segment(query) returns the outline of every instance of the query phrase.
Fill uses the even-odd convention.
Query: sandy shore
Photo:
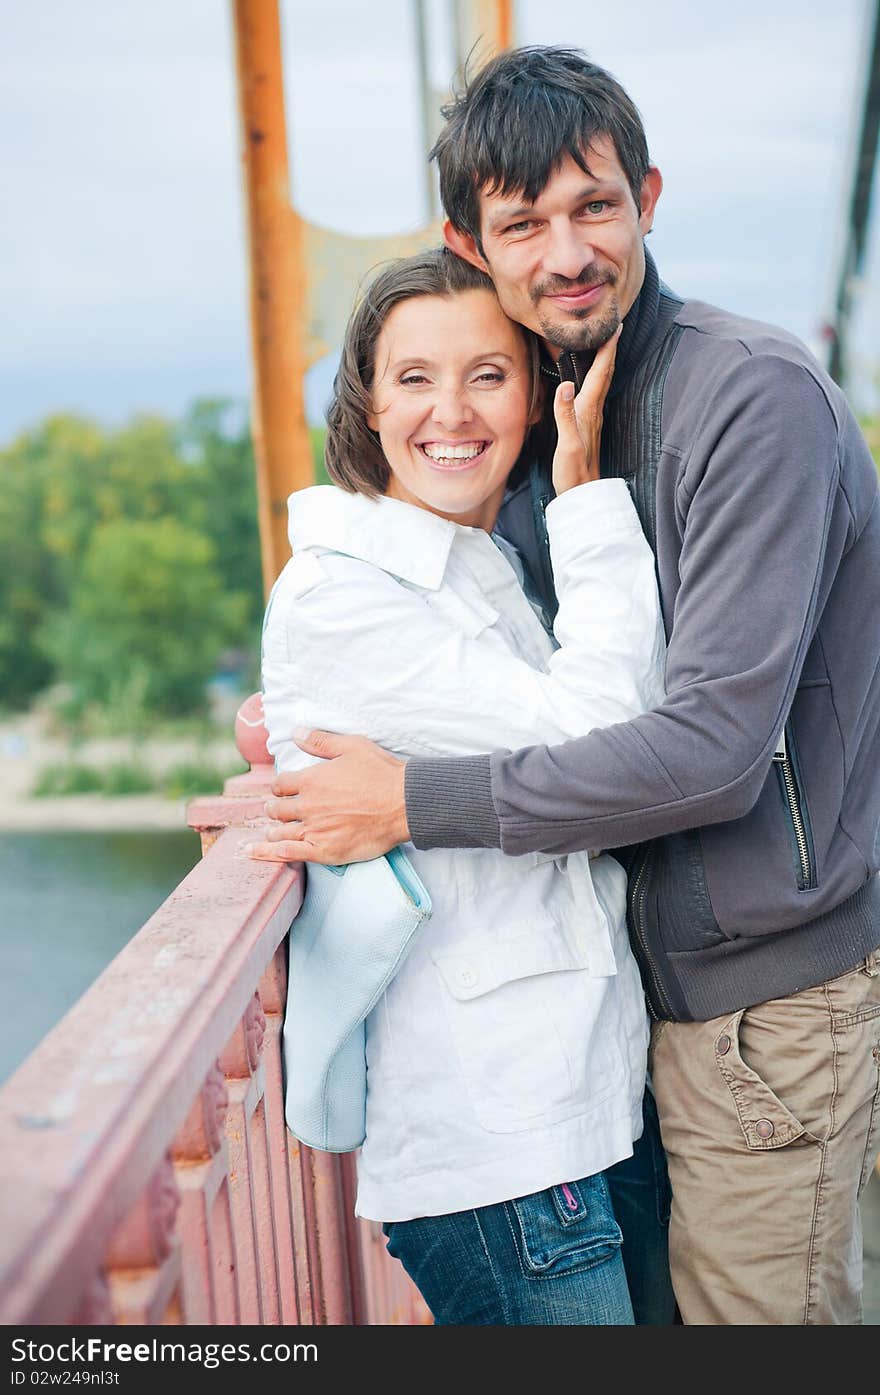
[[[186,829],[186,801],[177,801],[151,795],[135,795],[113,798],[92,794],[50,798],[9,800],[0,798],[0,832],[72,831],[103,832],[182,831]]]
[[[234,773],[244,768],[232,738],[232,722],[229,737],[205,743],[189,738],[160,743],[148,741],[135,745],[129,737],[90,741],[74,748],[49,732],[45,719],[37,713],[28,713],[0,722],[0,831],[163,831],[186,830],[186,799],[170,799],[158,794],[136,794],[113,797],[96,794],[35,798],[31,794],[44,767],[75,762],[99,768],[118,762],[135,762],[158,774],[184,761],[197,761]]]

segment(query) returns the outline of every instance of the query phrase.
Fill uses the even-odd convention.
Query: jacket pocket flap
[[[586,969],[586,961],[581,951],[569,944],[562,930],[551,923],[531,927],[527,933],[489,944],[472,940],[450,953],[431,951],[431,957],[450,994],[461,1002],[479,997],[507,983],[543,974]]]

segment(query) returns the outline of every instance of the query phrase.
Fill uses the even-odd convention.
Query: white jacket
[[[263,688],[269,747],[280,771],[309,763],[291,739],[296,725],[366,734],[397,755],[462,755],[574,738],[595,726],[625,721],[661,700],[664,646],[653,560],[624,482],[610,479],[571,489],[549,504],[547,518],[559,606],[553,642],[522,589],[519,561],[510,545],[395,499],[372,500],[330,487],[309,488],[290,497],[291,558],[273,590],[263,630]],[[384,1222],[450,1212],[505,1200],[595,1173],[630,1154],[640,1128],[648,1030],[643,995],[625,930],[625,874],[611,857],[508,857],[496,850],[419,850],[406,849],[432,896],[434,912],[407,961],[367,1023],[367,1135],[359,1161],[358,1214]]]

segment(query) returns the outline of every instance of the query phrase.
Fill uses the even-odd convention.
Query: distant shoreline
[[[207,760],[223,769],[242,768],[233,738],[231,718],[228,736],[205,742],[189,736],[169,740],[151,739],[136,743],[130,738],[120,737],[89,741],[76,746],[51,732],[43,714],[31,711],[0,721],[0,832],[185,832],[188,798],[174,798],[157,791],[131,794],[77,793],[34,797],[33,791],[44,768],[78,761],[101,768],[119,761],[137,761],[151,771],[162,772],[177,762]]]
[[[52,834],[63,832],[162,832],[187,831],[186,800],[173,800],[151,795],[132,795],[113,797],[91,794],[40,798],[10,797],[4,793],[0,797],[0,833],[41,832]]]

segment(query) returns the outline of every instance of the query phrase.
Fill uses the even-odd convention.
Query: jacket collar
[[[381,497],[372,499],[360,494],[351,494],[334,486],[315,486],[295,492],[288,500],[289,538],[293,552],[312,547],[321,547],[363,560],[424,589],[437,590],[442,584],[451,547],[457,533],[466,530],[426,510],[392,498]]]

